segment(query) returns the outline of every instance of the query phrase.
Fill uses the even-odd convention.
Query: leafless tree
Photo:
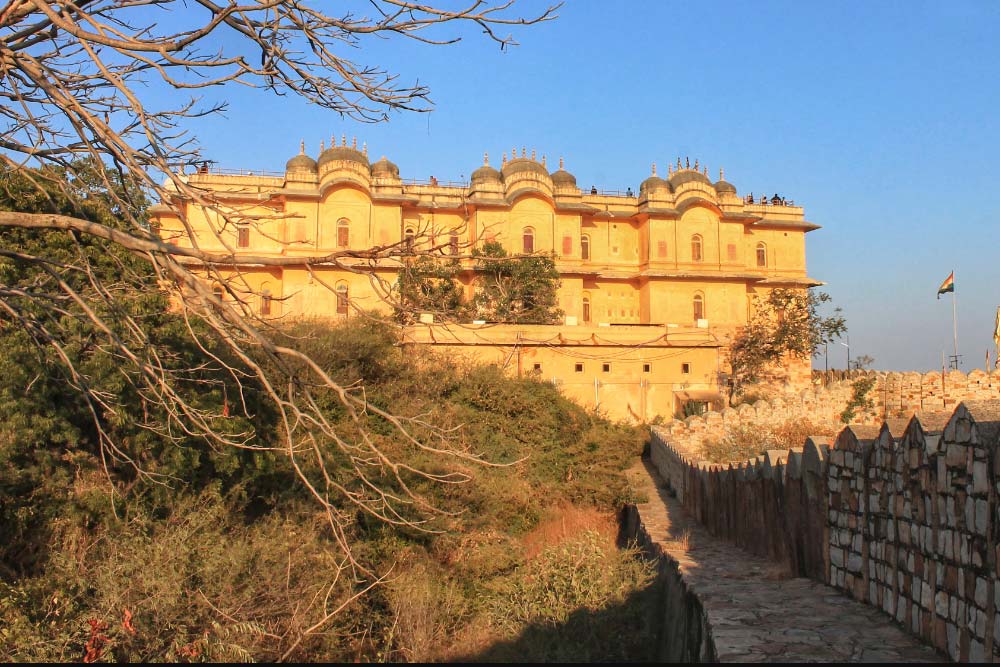
[[[493,6],[477,0],[455,11],[403,0],[373,0],[356,4],[369,14],[347,12],[337,17],[298,0],[221,1],[129,0],[9,0],[0,12],[0,114],[7,122],[0,135],[0,167],[30,179],[42,194],[57,188],[83,210],[87,199],[65,181],[82,177],[80,164],[91,164],[87,179],[108,198],[117,220],[98,223],[84,215],[0,212],[0,261],[38,267],[47,277],[45,284],[25,291],[0,284],[0,319],[28,329],[36,343],[64,363],[67,379],[86,396],[107,458],[130,458],[103,426],[111,419],[127,419],[111,396],[92,390],[52,331],[65,315],[84,322],[119,359],[144,401],[161,406],[168,418],[146,425],[169,439],[175,432],[199,436],[220,447],[258,448],[253,432],[228,433],[217,426],[221,414],[186,401],[177,385],[185,379],[168,366],[140,320],[112,307],[122,292],[93,269],[85,252],[69,264],[18,247],[12,229],[52,231],[100,239],[150,263],[161,289],[170,292],[194,342],[207,351],[206,335],[223,342],[231,362],[216,356],[210,362],[223,365],[238,389],[250,381],[262,388],[281,425],[280,449],[323,509],[350,566],[358,570],[344,532],[347,505],[388,522],[420,527],[420,510],[430,515],[436,510],[411,486],[419,477],[448,485],[466,480],[460,462],[478,460],[475,453],[455,446],[445,429],[368,404],[361,388],[340,386],[314,361],[278,339],[242,298],[221,299],[210,287],[212,278],[227,281],[236,298],[242,293],[231,278],[242,262],[270,265],[337,266],[357,271],[359,257],[369,266],[411,250],[404,243],[307,257],[241,257],[225,238],[227,225],[262,222],[262,218],[228,205],[213,192],[193,186],[183,175],[184,168],[203,159],[185,124],[192,119],[224,110],[224,104],[203,105],[196,95],[219,86],[248,85],[276,95],[292,95],[359,121],[382,121],[393,111],[425,111],[429,106],[426,87],[404,84],[383,68],[358,63],[371,39],[391,37],[439,45],[455,43],[468,28],[478,29],[502,48],[515,44],[507,29],[553,19],[556,5],[521,18],[508,1]],[[366,428],[370,414],[386,420],[411,450],[459,464],[449,472],[413,465],[385,453]],[[164,240],[149,226],[135,195],[139,191],[162,201],[187,201],[177,212],[187,238],[184,244]],[[220,224],[213,230],[226,252],[204,251],[184,211],[214,212]],[[350,417],[351,429],[333,423],[316,398],[325,392],[336,396]],[[173,106],[157,106],[149,93],[161,89],[175,92],[155,99],[184,99]],[[88,277],[85,291],[64,279],[68,271]],[[332,465],[347,469],[360,486],[347,487]],[[234,409],[250,414],[240,395],[233,398]],[[319,473],[306,473],[303,463],[318,464]],[[128,460],[141,474],[141,461]],[[109,322],[109,311],[122,321]]]

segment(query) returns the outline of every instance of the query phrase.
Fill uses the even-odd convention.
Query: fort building
[[[405,259],[398,250],[411,248],[455,255],[463,268],[458,277],[468,297],[475,290],[475,272],[468,250],[494,240],[513,255],[543,253],[553,255],[560,278],[558,300],[565,317],[559,325],[529,325],[476,322],[442,324],[429,315],[403,333],[406,341],[505,365],[512,373],[534,373],[561,386],[567,396],[616,417],[643,420],[674,415],[685,402],[718,403],[724,390],[726,345],[735,331],[747,323],[753,298],[777,287],[802,289],[820,284],[806,272],[805,234],[819,227],[805,220],[802,208],[782,198],[743,196],[721,174],[713,183],[706,167],[679,160],[658,176],[656,165],[633,193],[581,187],[562,162],[551,171],[544,156],[513,150],[494,167],[486,156],[467,182],[403,179],[397,166],[384,157],[371,163],[366,149],[342,139],[311,158],[303,149],[278,173],[199,169],[184,176],[189,185],[205,192],[239,215],[229,219],[179,196],[150,209],[162,238],[183,245],[192,243],[180,213],[201,249],[247,258],[233,272],[252,307],[268,318],[345,318],[360,310],[392,311],[385,300]],[[783,370],[792,382],[809,377],[807,362]],[[326,262],[296,265],[294,258],[337,257]],[[284,258],[280,266],[271,266],[259,258]],[[375,260],[365,253],[374,248],[384,250]]]

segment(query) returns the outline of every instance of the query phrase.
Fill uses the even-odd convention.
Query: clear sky
[[[303,139],[315,158],[320,141],[344,134],[367,142],[372,160],[385,155],[398,164],[404,178],[466,179],[487,151],[494,166],[513,145],[548,155],[550,167],[562,156],[582,187],[637,190],[655,161],[662,171],[678,156],[701,160],[715,179],[721,166],[740,193],[778,193],[805,207],[807,219],[823,227],[807,236],[808,274],[821,280],[848,319],[851,356],[872,355],[878,369],[933,371],[952,350],[952,297],[935,298],[939,284],[955,270],[961,369],[983,368],[1000,296],[1000,173],[1000,75],[1000,2],[645,2],[621,3],[569,0],[554,21],[514,32],[521,45],[505,52],[471,29],[460,44],[441,48],[396,39],[367,43],[351,54],[359,62],[387,67],[405,82],[429,85],[435,107],[431,114],[395,114],[387,124],[356,123],[287,97],[228,87],[211,94],[231,102],[226,118],[202,121],[194,127],[209,157],[225,167],[280,171]],[[838,345],[829,348],[830,366],[843,368],[848,349]],[[525,14],[542,5],[534,0],[521,0]]]

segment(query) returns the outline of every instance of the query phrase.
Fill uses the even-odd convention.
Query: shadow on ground
[[[659,643],[658,632],[663,606],[663,588],[655,578],[646,588],[631,595],[620,604],[598,610],[581,609],[573,612],[564,624],[532,624],[515,639],[496,643],[477,654],[458,657],[453,662],[646,662],[657,660]]]

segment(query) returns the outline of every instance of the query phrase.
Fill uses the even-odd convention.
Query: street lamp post
[[[845,346],[847,349],[847,370],[849,371],[851,370],[850,365],[850,358],[851,360],[850,352],[849,337],[850,336],[846,337],[846,342],[841,341],[840,344]]]

